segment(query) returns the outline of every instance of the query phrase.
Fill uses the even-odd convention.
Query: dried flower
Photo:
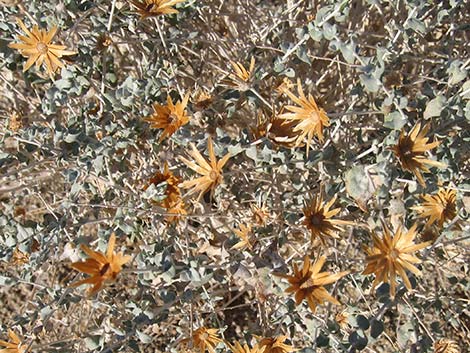
[[[282,336],[270,337],[264,337],[266,338],[256,337],[261,340],[259,340],[258,345],[260,348],[264,348],[264,353],[289,353],[299,350],[285,343],[287,336],[280,335]]]
[[[343,311],[341,312],[336,314],[335,316],[335,320],[342,329],[348,325],[348,320],[349,314],[347,311]]]
[[[181,343],[183,347],[196,352],[201,353],[208,351],[211,353],[215,353],[215,347],[223,340],[218,337],[218,329],[210,329],[205,327],[201,327],[194,331],[193,332],[191,338],[182,339]]]
[[[291,112],[279,115],[280,118],[290,121],[296,122],[297,124],[293,130],[293,132],[299,132],[299,136],[296,143],[295,147],[298,147],[303,141],[306,136],[307,138],[306,149],[307,157],[308,155],[311,142],[315,135],[322,143],[324,139],[323,134],[323,128],[330,125],[329,119],[324,110],[318,107],[312,95],[310,94],[306,97],[303,91],[300,79],[297,80],[298,98],[287,88],[283,91],[299,106],[286,106],[286,109]]]
[[[228,342],[226,342],[227,345],[233,353],[264,353],[265,351],[265,346],[262,347],[257,344],[252,348],[251,348],[246,344],[242,346],[238,341],[233,345],[232,345]]]
[[[298,143],[299,133],[293,131],[297,124],[293,121],[287,121],[275,115],[267,119],[264,114],[258,114],[257,125],[251,130],[256,140],[266,136],[273,144],[291,148],[298,146],[303,146],[303,142]]]
[[[96,43],[96,49],[101,52],[102,51],[106,50],[112,43],[113,42],[109,34],[105,33],[101,33],[98,37]]]
[[[285,93],[294,87],[294,83],[287,77],[284,77],[281,83],[276,88],[276,92],[280,93],[278,94],[283,94]]]
[[[347,271],[334,274],[327,272],[320,272],[325,262],[326,258],[322,256],[316,262],[312,264],[307,255],[305,256],[302,268],[298,268],[297,264],[293,264],[294,273],[292,276],[281,274],[276,274],[279,276],[287,279],[291,286],[285,290],[289,293],[295,293],[295,301],[297,306],[306,298],[308,305],[312,312],[315,312],[317,305],[322,305],[326,300],[334,304],[340,304],[337,300],[330,295],[323,286],[329,284],[336,282],[339,279],[349,273]]]
[[[146,121],[150,123],[151,128],[163,129],[159,142],[175,133],[177,129],[188,123],[190,118],[186,113],[185,109],[189,99],[189,94],[186,94],[182,101],[180,101],[174,105],[170,96],[167,96],[167,105],[161,105],[157,103],[154,104],[154,113],[144,119]]]
[[[247,91],[250,87],[250,83],[254,71],[255,61],[254,57],[251,57],[250,65],[248,69],[247,69],[239,62],[230,61],[233,70],[226,79],[223,80],[223,83],[228,86],[237,89],[241,91]]]
[[[23,123],[21,115],[16,111],[11,111],[11,112],[9,115],[9,119],[8,128],[12,131],[16,132],[17,131],[23,127]]]
[[[154,17],[162,15],[171,14],[175,14],[179,12],[172,6],[183,2],[187,0],[144,0],[140,1],[136,0],[130,0],[131,3],[136,7],[139,14],[141,15],[141,20],[150,17]]]
[[[27,253],[22,252],[18,247],[16,247],[13,252],[11,259],[10,258],[10,263],[16,266],[21,266],[29,262],[29,254]]]
[[[243,249],[248,248],[251,250],[254,244],[254,241],[251,236],[251,225],[248,224],[247,226],[240,224],[240,230],[235,229],[233,230],[234,232],[240,240],[240,241],[233,246],[232,249]]]
[[[267,223],[271,215],[267,207],[264,205],[259,206],[255,204],[251,204],[250,206],[253,217],[254,222],[258,225],[261,226],[266,226]]]
[[[217,161],[214,151],[211,137],[209,137],[208,142],[209,161],[208,163],[193,144],[191,144],[192,149],[189,153],[198,164],[183,157],[179,158],[190,168],[202,176],[192,180],[183,182],[181,185],[182,188],[192,188],[189,192],[189,196],[195,193],[199,193],[198,200],[202,197],[203,194],[209,190],[214,191],[215,187],[223,181],[222,169],[230,157],[230,153],[228,153],[221,159]]]
[[[461,353],[460,347],[459,347],[455,341],[447,339],[440,339],[434,343],[434,353]]]
[[[27,345],[22,343],[19,337],[10,329],[8,329],[8,334],[10,341],[11,342],[0,340],[0,346],[3,346],[7,348],[1,349],[0,348],[0,353],[26,353],[27,349]]]
[[[178,186],[181,182],[181,178],[176,176],[170,171],[166,162],[165,163],[163,172],[158,172],[150,179],[148,184],[144,188],[145,191],[150,185],[158,185],[164,183],[166,184],[165,194],[165,198],[161,202],[157,202],[158,205],[165,208],[168,212],[168,214],[165,218],[167,222],[172,223],[180,219],[180,215],[185,215],[187,214],[184,203],[182,199],[180,190]]]
[[[193,102],[196,109],[200,110],[204,110],[208,108],[212,103],[213,102],[213,98],[211,94],[205,90],[199,89],[196,93]]]
[[[416,230],[417,226],[415,223],[408,231],[403,231],[401,225],[392,237],[390,230],[384,222],[383,227],[383,237],[381,238],[375,233],[372,234],[373,242],[373,247],[365,249],[367,253],[367,266],[363,273],[364,275],[374,273],[376,277],[371,288],[374,289],[378,283],[389,283],[391,288],[391,294],[394,298],[396,291],[396,278],[398,274],[402,278],[407,289],[413,289],[406,273],[406,269],[416,275],[420,275],[422,273],[413,265],[422,262],[415,256],[411,254],[427,246],[432,242],[427,242],[416,244],[413,241],[417,234]]]
[[[332,237],[337,238],[337,232],[343,229],[337,225],[353,225],[354,223],[350,221],[341,220],[331,218],[340,212],[340,208],[330,210],[336,200],[337,196],[335,195],[329,202],[325,203],[320,192],[316,197],[311,200],[310,203],[306,203],[303,209],[304,217],[303,224],[311,231],[311,241],[317,238],[319,238],[323,244],[326,244],[326,237]]]
[[[110,237],[108,244],[106,254],[92,250],[87,246],[81,244],[81,249],[90,257],[85,261],[72,263],[71,267],[81,272],[91,275],[92,276],[82,280],[71,284],[72,287],[77,287],[83,284],[93,284],[93,287],[89,289],[89,295],[93,295],[99,291],[105,282],[110,281],[115,281],[118,275],[122,271],[122,266],[128,262],[131,257],[123,254],[122,252],[118,253],[114,253],[114,249],[116,238],[114,232]]]
[[[444,167],[446,164],[425,158],[424,153],[438,146],[441,142],[435,141],[431,143],[427,143],[429,138],[425,137],[430,128],[427,124],[420,132],[421,124],[417,123],[407,135],[404,130],[401,131],[398,143],[391,148],[398,159],[403,169],[411,172],[415,175],[422,186],[425,186],[425,181],[420,171],[429,172],[429,168],[425,165],[440,167]]]
[[[184,201],[180,200],[181,201],[166,210],[168,211],[167,212],[166,221],[170,223],[173,223],[177,221],[182,218],[181,216],[187,215],[187,210],[186,212]]]
[[[58,59],[63,56],[74,55],[78,52],[66,50],[66,47],[61,45],[50,44],[58,29],[55,25],[49,32],[43,29],[39,29],[37,25],[34,25],[32,31],[29,31],[21,20],[18,20],[18,24],[27,36],[19,36],[19,39],[24,43],[11,43],[7,46],[11,48],[18,49],[23,56],[28,58],[28,59],[23,68],[23,72],[27,71],[35,62],[37,67],[44,63],[47,71],[51,79],[58,68],[61,68],[65,65]]]
[[[456,190],[439,188],[437,195],[425,195],[421,197],[424,201],[421,205],[413,207],[419,214],[419,218],[423,218],[430,217],[424,226],[428,227],[435,223],[440,227],[442,227],[445,221],[451,221],[456,215]]]
[[[181,182],[181,178],[176,176],[170,171],[167,163],[165,162],[163,171],[155,173],[150,179],[147,185],[143,186],[145,191],[150,185],[158,185],[164,183],[166,184],[165,197],[159,204],[161,206],[168,209],[179,203],[181,199],[181,195],[180,190],[178,186]]]

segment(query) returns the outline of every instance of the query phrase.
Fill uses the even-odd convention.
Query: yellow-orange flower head
[[[91,284],[94,286],[89,289],[89,295],[93,295],[99,291],[103,286],[104,283],[108,281],[115,281],[123,266],[125,264],[130,260],[130,256],[123,255],[123,253],[115,253],[114,249],[116,238],[113,232],[109,240],[106,254],[96,251],[91,250],[90,248],[84,245],[81,246],[82,249],[89,257],[85,262],[76,262],[71,264],[71,267],[81,272],[91,275],[92,276],[74,283],[70,286],[75,287],[85,284]]]
[[[278,274],[276,275],[287,279],[290,285],[285,291],[289,293],[295,293],[295,301],[297,306],[306,298],[308,305],[312,312],[315,312],[317,305],[321,305],[326,301],[336,304],[340,304],[337,300],[328,293],[324,287],[324,285],[330,284],[335,282],[342,277],[348,274],[347,271],[334,274],[327,272],[320,272],[326,260],[322,255],[314,264],[309,260],[308,256],[305,256],[302,268],[299,268],[294,262],[293,267],[294,273],[291,275]]]
[[[157,103],[154,104],[154,113],[143,120],[149,123],[151,128],[160,129],[164,129],[160,137],[159,142],[166,138],[171,136],[181,127],[187,124],[190,118],[186,113],[185,109],[189,99],[189,94],[186,94],[182,101],[173,104],[171,97],[167,95],[167,105],[161,105]]]
[[[319,108],[312,95],[310,94],[306,97],[303,91],[300,79],[297,81],[298,97],[293,94],[288,88],[284,89],[285,94],[287,94],[291,100],[295,102],[298,106],[289,105],[285,108],[291,112],[279,115],[280,118],[290,121],[294,121],[297,124],[293,130],[294,133],[298,132],[299,136],[295,145],[297,147],[302,144],[305,137],[307,137],[306,148],[307,157],[309,152],[311,141],[315,135],[321,143],[324,139],[323,128],[330,125],[329,119],[324,110]]]
[[[251,348],[246,344],[242,346],[238,341],[233,344],[232,346],[229,342],[226,342],[227,345],[233,353],[264,353],[265,351],[265,347],[262,347],[257,344],[252,348]]]
[[[57,69],[62,67],[65,65],[58,59],[65,56],[78,54],[74,51],[66,50],[65,46],[53,44],[51,42],[57,32],[58,29],[55,25],[48,33],[45,29],[40,29],[35,24],[30,32],[21,20],[18,20],[18,24],[26,35],[26,36],[19,35],[19,38],[23,43],[11,43],[7,46],[11,48],[18,49],[23,56],[28,58],[28,59],[23,68],[24,73],[35,63],[37,68],[44,64],[49,75],[52,78]]]
[[[416,230],[417,226],[415,223],[408,231],[404,231],[400,226],[393,236],[393,237],[387,225],[383,223],[383,237],[381,238],[375,233],[372,234],[373,244],[372,248],[366,248],[367,255],[367,266],[363,273],[364,275],[375,273],[375,277],[372,288],[373,289],[380,283],[390,283],[391,295],[395,297],[396,289],[396,277],[399,276],[403,279],[405,285],[408,290],[412,290],[412,286],[406,273],[406,269],[416,275],[420,275],[422,273],[413,265],[422,262],[412,253],[429,245],[431,242],[416,244],[413,241],[417,234]]]
[[[162,15],[175,14],[179,12],[172,6],[183,2],[187,0],[141,0],[143,1],[135,0],[129,0],[134,5],[141,16],[141,20],[150,17],[154,17]]]
[[[438,193],[434,195],[425,195],[421,198],[425,201],[420,205],[413,207],[414,210],[418,212],[420,218],[425,218],[430,217],[426,223],[426,228],[437,222],[438,227],[443,227],[444,222],[452,220],[456,215],[456,197],[457,195],[456,190],[440,188],[439,189]]]
[[[332,218],[340,212],[341,208],[330,209],[336,201],[336,195],[327,203],[324,202],[321,193],[320,193],[308,203],[306,203],[304,209],[303,207],[304,219],[303,224],[311,231],[311,240],[319,238],[323,244],[326,244],[326,239],[330,237],[338,238],[337,233],[343,229],[338,225],[353,225],[353,222]]]
[[[404,130],[401,131],[398,142],[392,149],[395,155],[398,159],[403,169],[411,172],[415,175],[422,186],[425,186],[425,181],[420,171],[429,172],[428,166],[444,167],[445,164],[426,158],[424,154],[439,145],[440,141],[435,141],[431,143],[428,143],[429,138],[425,137],[429,129],[429,125],[426,125],[421,131],[421,124],[417,123],[407,135]]]
[[[193,144],[191,144],[192,149],[189,153],[198,164],[183,157],[180,157],[180,160],[197,173],[203,176],[192,180],[183,182],[181,185],[182,188],[191,188],[189,195],[199,192],[198,201],[204,193],[210,190],[213,192],[216,186],[222,183],[223,179],[222,173],[222,169],[230,157],[230,153],[228,153],[221,159],[217,161],[214,151],[211,137],[209,137],[208,142],[209,162],[204,158]]]
[[[192,332],[192,336],[181,341],[183,348],[187,351],[195,352],[200,353],[204,353],[207,351],[211,353],[215,353],[215,348],[219,342],[223,342],[218,336],[218,329],[211,328],[207,328],[203,326],[197,329]]]
[[[258,346],[264,349],[264,353],[290,353],[299,350],[293,347],[285,343],[286,339],[287,341],[287,336],[281,335],[274,337],[256,337],[259,339]]]

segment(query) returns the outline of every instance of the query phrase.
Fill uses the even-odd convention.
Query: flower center
[[[169,125],[176,123],[178,120],[178,116],[176,114],[172,113],[170,115],[169,113],[167,120],[168,124],[171,124]]]
[[[38,42],[36,46],[36,48],[40,54],[46,54],[48,52],[48,48],[46,44],[42,42]]]
[[[393,260],[397,260],[395,259],[399,258],[400,252],[396,249],[392,249],[389,254],[389,258]]]
[[[319,116],[318,112],[314,110],[310,113],[310,117],[311,123],[317,124],[320,119],[319,120]]]
[[[100,270],[100,275],[103,276],[104,276],[110,267],[110,263],[105,263],[107,264],[104,264],[102,268]]]
[[[319,214],[314,214],[310,216],[310,224],[313,226],[319,226],[321,223],[322,225],[323,217],[324,219],[323,215]]]
[[[213,170],[212,170],[209,175],[209,176],[212,181],[216,181],[218,179],[219,175],[219,173],[217,171]]]

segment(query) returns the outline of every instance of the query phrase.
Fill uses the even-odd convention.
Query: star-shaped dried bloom
[[[384,223],[383,226],[383,234],[382,238],[374,233],[372,234],[373,242],[373,247],[365,249],[367,253],[367,266],[363,273],[365,275],[374,273],[376,277],[373,282],[372,290],[380,283],[389,283],[392,297],[394,297],[396,292],[396,277],[400,276],[408,290],[412,290],[412,286],[406,273],[407,270],[416,275],[422,274],[414,265],[422,262],[412,254],[432,243],[427,242],[416,244],[413,241],[417,234],[416,230],[417,226],[415,223],[407,232],[400,226],[392,237],[389,227]]]
[[[335,320],[341,328],[345,328],[348,324],[348,320],[349,314],[347,311],[343,311],[338,313],[335,315]]]
[[[157,103],[153,104],[154,109],[154,113],[143,120],[149,123],[151,128],[160,129],[164,129],[160,137],[159,142],[166,138],[171,136],[181,127],[187,124],[190,118],[185,111],[189,98],[189,94],[186,94],[182,101],[173,104],[171,97],[167,95],[167,105],[161,105]]]
[[[243,249],[247,248],[251,250],[252,249],[254,244],[254,240],[252,237],[251,230],[252,232],[251,225],[249,225],[249,224],[245,226],[244,224],[240,224],[240,229],[235,229],[233,230],[234,232],[240,240],[240,241],[233,246],[232,249]]]
[[[404,130],[401,131],[398,142],[392,149],[395,155],[398,159],[403,169],[411,172],[415,175],[422,186],[425,186],[425,181],[420,171],[429,172],[428,166],[444,167],[446,164],[429,159],[425,157],[425,152],[432,150],[440,144],[439,140],[428,144],[429,137],[425,137],[430,127],[429,125],[424,126],[421,131],[421,123],[417,123],[407,135]]]
[[[45,29],[40,29],[35,24],[30,32],[21,20],[18,20],[18,24],[26,35],[26,36],[19,35],[19,38],[23,43],[11,43],[7,46],[11,48],[18,49],[23,56],[28,58],[28,59],[23,68],[23,72],[27,71],[35,63],[37,68],[43,64],[45,64],[46,69],[51,79],[58,68],[61,68],[65,65],[58,59],[65,56],[78,54],[74,51],[66,50],[66,46],[52,44],[51,42],[57,32],[58,29],[55,25],[48,33]]]
[[[281,335],[274,337],[257,337],[259,340],[257,345],[264,349],[264,353],[289,353],[299,350],[285,343],[287,336]]]
[[[460,347],[458,345],[455,341],[447,339],[444,338],[439,340],[434,343],[434,353],[461,353]]]
[[[456,197],[457,195],[456,190],[439,188],[438,193],[434,195],[425,195],[421,198],[425,201],[420,205],[413,207],[414,210],[418,212],[420,218],[429,218],[425,226],[428,227],[435,223],[440,227],[442,227],[445,221],[451,221],[456,215]]]
[[[87,245],[81,245],[81,249],[90,257],[83,262],[76,262],[71,264],[71,267],[79,271],[91,275],[88,278],[71,284],[72,287],[76,287],[85,284],[92,284],[93,286],[88,292],[90,296],[98,292],[103,286],[105,282],[111,281],[115,281],[123,266],[125,264],[132,258],[122,253],[114,253],[114,249],[116,238],[113,232],[109,240],[106,254],[91,250]]]
[[[213,192],[216,186],[223,182],[222,169],[230,157],[230,153],[228,153],[221,159],[218,162],[215,155],[211,137],[209,137],[208,142],[209,162],[204,158],[193,144],[191,144],[192,150],[188,153],[194,158],[195,162],[189,160],[180,156],[180,160],[197,173],[203,176],[192,180],[183,182],[181,185],[182,188],[191,188],[189,195],[196,193],[199,193],[197,201],[201,198],[203,194],[210,190]]]
[[[172,6],[183,2],[187,0],[141,0],[143,1],[135,0],[130,0],[131,3],[136,7],[138,12],[141,16],[141,20],[150,17],[156,17],[162,15],[171,14],[175,14],[179,12]]]
[[[258,225],[261,226],[266,226],[267,223],[271,216],[269,210],[265,205],[261,205],[251,204],[250,206],[254,222]]]
[[[289,293],[295,293],[295,301],[297,306],[306,298],[308,305],[312,312],[315,312],[317,305],[320,305],[327,301],[337,305],[341,304],[325,290],[324,285],[330,284],[335,282],[342,277],[350,273],[346,271],[334,274],[327,272],[320,272],[325,262],[326,258],[322,256],[313,264],[307,256],[305,256],[302,268],[299,268],[294,262],[293,267],[294,273],[291,275],[278,274],[276,275],[287,279],[291,286],[285,290]]]
[[[242,346],[238,341],[233,344],[232,346],[229,342],[226,342],[227,345],[233,353],[264,353],[265,349],[264,345],[263,347],[262,347],[257,344],[252,348],[251,348],[246,344]]]
[[[343,230],[343,229],[337,225],[353,225],[353,222],[332,218],[340,212],[341,208],[330,209],[336,201],[337,196],[335,195],[329,202],[325,203],[320,192],[319,194],[304,206],[303,210],[304,216],[303,224],[311,231],[311,242],[318,238],[321,240],[322,244],[326,244],[327,237],[332,237],[336,238],[338,237],[336,233]]]
[[[183,339],[180,343],[184,349],[194,352],[201,353],[205,353],[207,350],[211,353],[215,353],[215,348],[218,343],[222,342],[222,339],[218,337],[218,329],[211,328],[207,328],[203,326],[193,331],[192,336],[189,338]]]
[[[26,344],[22,344],[22,342],[18,336],[10,329],[8,329],[9,342],[1,340],[0,341],[0,346],[6,347],[4,349],[0,349],[0,353],[26,353],[27,351],[27,346]]]
[[[292,121],[297,124],[293,130],[294,133],[298,132],[299,136],[295,145],[297,147],[303,143],[305,137],[307,137],[306,148],[307,157],[309,152],[311,141],[315,135],[321,143],[324,139],[323,128],[330,125],[329,119],[324,110],[317,105],[312,95],[310,94],[306,97],[303,91],[300,79],[297,80],[298,97],[293,94],[288,88],[284,89],[285,94],[287,94],[289,98],[297,104],[297,106],[289,105],[285,107],[291,113],[283,113],[278,117],[288,121]]]

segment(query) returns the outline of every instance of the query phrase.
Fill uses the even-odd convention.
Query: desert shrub
[[[99,0],[0,0],[0,86],[1,141],[0,158],[0,299],[1,346],[7,352],[243,352],[247,353],[322,352],[465,352],[470,342],[468,244],[470,103],[467,1],[357,1]]]

